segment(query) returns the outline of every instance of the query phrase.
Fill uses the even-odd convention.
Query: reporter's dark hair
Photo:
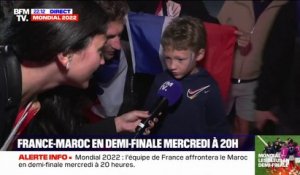
[[[12,19],[11,22],[5,32],[4,39],[4,43],[12,46],[19,60],[26,60],[34,62],[47,62],[51,60],[59,53],[70,53],[78,51],[85,48],[90,41],[92,37],[98,34],[105,34],[106,28],[107,16],[99,6],[93,1],[25,1],[21,2],[18,2],[16,8],[23,8],[27,9],[36,8],[69,8],[73,9],[73,14],[79,14],[79,22],[18,22],[15,15]]]
[[[29,135],[39,135],[41,136],[63,134],[61,135],[75,134],[79,128],[88,123],[88,121],[84,113],[84,108],[89,103],[89,99],[85,93],[86,91],[77,88],[65,86],[60,86],[43,93],[38,96],[38,100],[41,104],[41,108],[40,110],[29,124],[24,134]]]

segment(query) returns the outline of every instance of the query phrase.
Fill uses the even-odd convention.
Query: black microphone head
[[[182,94],[182,86],[178,81],[174,80],[167,80],[161,85],[157,93],[160,97],[163,97],[167,99],[168,101],[168,105],[171,106],[175,104],[180,98]]]
[[[144,133],[145,129],[149,127],[149,120],[151,120],[155,117],[159,118],[163,116],[159,114],[165,107],[174,105],[180,98],[182,94],[182,87],[180,83],[178,81],[174,80],[167,80],[161,85],[157,93],[160,98],[150,111],[151,114],[150,117],[144,120],[137,126],[136,130],[136,134],[134,138],[136,138],[140,135]]]

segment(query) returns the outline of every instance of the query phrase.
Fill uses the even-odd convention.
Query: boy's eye
[[[186,60],[183,58],[177,58],[176,60],[180,62]]]

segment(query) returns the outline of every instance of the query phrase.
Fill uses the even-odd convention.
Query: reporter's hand
[[[143,134],[144,135],[149,135],[151,133],[151,129],[155,126],[156,123],[158,123],[158,118],[154,117],[153,120],[149,120],[148,123],[149,125],[145,130]]]
[[[115,118],[116,131],[119,132],[135,132],[135,129],[140,122],[144,119],[150,116],[148,111],[140,111],[136,110],[124,114]]]
[[[275,123],[276,125],[278,122],[278,118],[270,111],[257,111],[259,110],[256,111],[255,120],[256,128],[260,130],[262,130],[267,121],[269,120]]]

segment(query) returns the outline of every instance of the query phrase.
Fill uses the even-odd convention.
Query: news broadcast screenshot
[[[222,174],[239,175],[300,175],[300,25],[300,1],[284,0],[220,0],[216,1],[158,0],[137,1],[131,0],[68,1],[56,0],[47,1],[41,0],[32,1],[0,0],[0,168],[13,174],[48,175],[67,173],[75,175],[89,174],[134,175],[143,174],[148,175],[165,173],[177,175],[218,175]]]

